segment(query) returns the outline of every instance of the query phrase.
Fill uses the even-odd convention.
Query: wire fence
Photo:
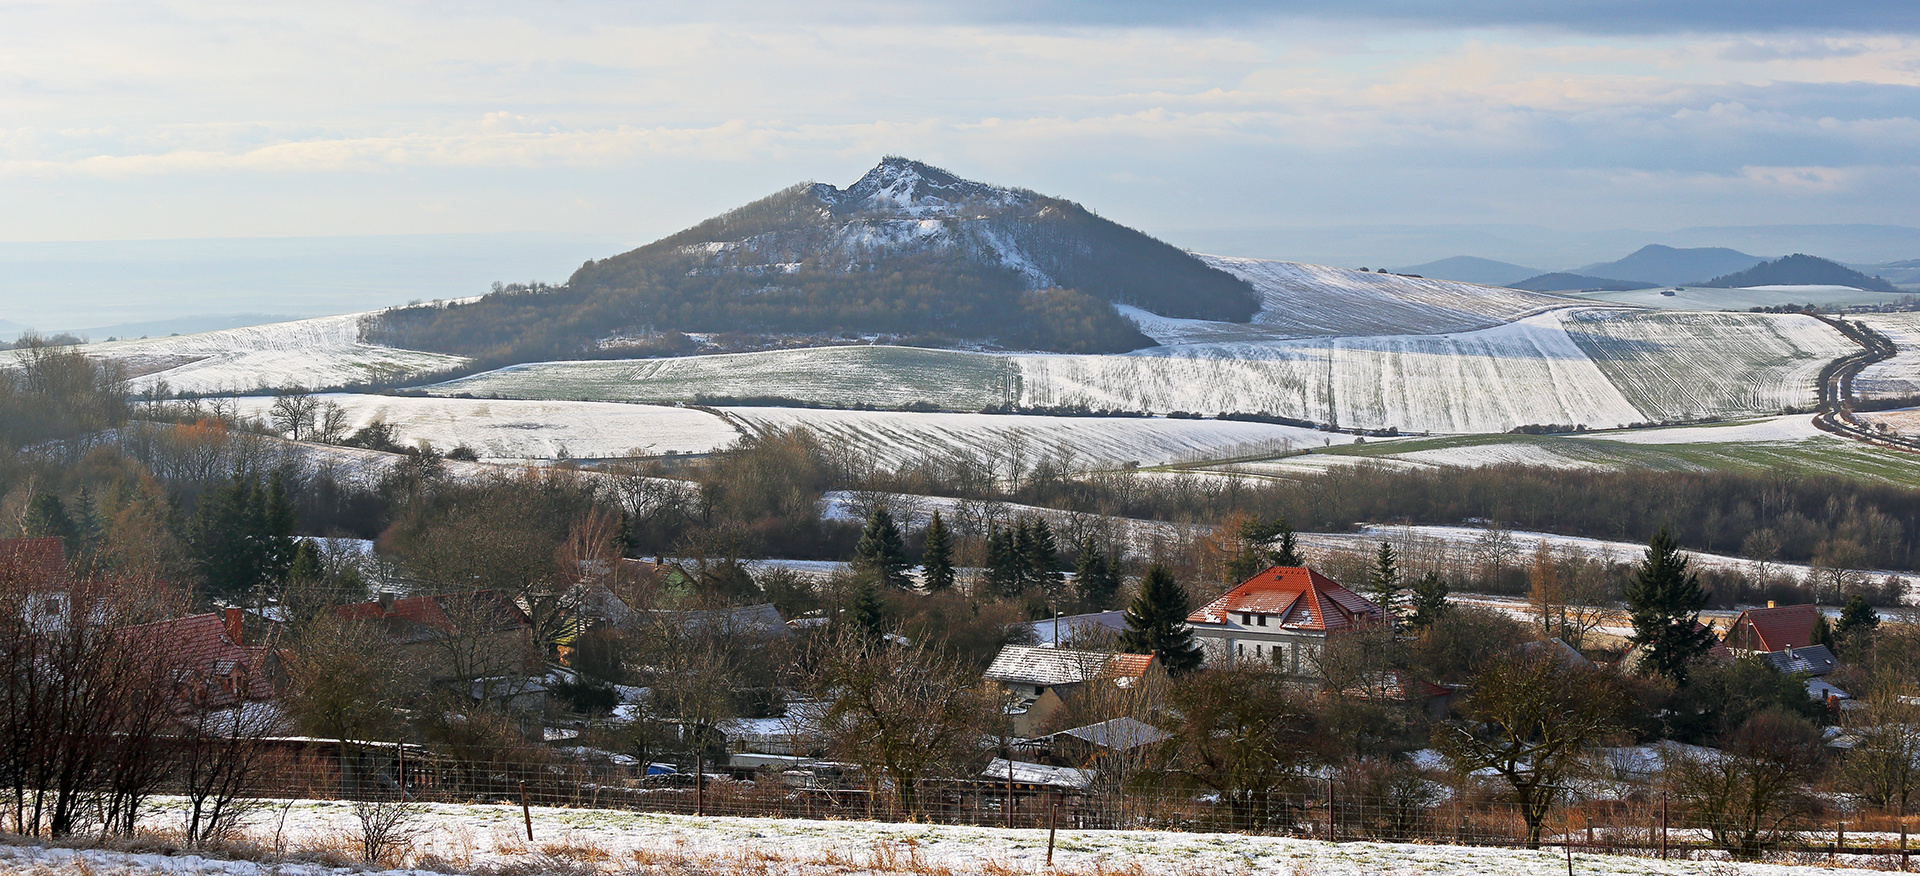
[[[1768,813],[1705,812],[1646,783],[1614,794],[1567,793],[1532,817],[1502,781],[1446,780],[1440,773],[1413,773],[1387,784],[1340,776],[1291,776],[1259,790],[1225,791],[1148,776],[1071,786],[1036,782],[1025,776],[891,780],[833,763],[797,761],[789,768],[716,768],[703,762],[691,771],[650,774],[646,764],[619,755],[590,759],[511,759],[526,749],[469,750],[461,758],[413,745],[343,746],[326,740],[270,739],[244,794],[257,797],[493,804],[623,810],[681,815],[876,821],[1058,830],[1161,830],[1258,834],[1340,842],[1360,841],[1502,847],[1565,847],[1569,852],[1681,858],[1734,856],[1800,863],[1910,869],[1909,817],[1815,805]],[[181,793],[169,783],[159,793]]]

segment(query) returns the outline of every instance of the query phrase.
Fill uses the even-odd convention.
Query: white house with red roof
[[[1387,615],[1379,606],[1310,568],[1276,566],[1260,572],[1189,615],[1187,620],[1210,665],[1221,666],[1252,662],[1276,667],[1290,674],[1308,677],[1315,675],[1314,659],[1330,636],[1387,622]]]

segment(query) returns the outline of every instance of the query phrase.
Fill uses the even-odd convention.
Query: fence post
[[[1327,779],[1327,792],[1328,814],[1327,824],[1328,828],[1327,836],[1329,842],[1337,842],[1337,832],[1335,819],[1334,780],[1330,772]]]
[[[695,816],[704,816],[704,753],[696,752],[695,789]]]
[[[1669,800],[1668,796],[1663,793],[1661,807],[1660,840],[1660,856],[1663,861],[1668,858]]]
[[[1052,796],[1051,806],[1049,814],[1049,833],[1046,864],[1049,868],[1053,865],[1053,856],[1057,826],[1057,820],[1059,805],[1059,793],[1055,792]]]
[[[1909,867],[1908,832],[1907,825],[1903,816],[1900,822],[1900,837],[1901,867],[1903,872],[1907,871]]]
[[[529,843],[534,841],[533,827],[531,823],[530,812],[526,787],[526,783],[523,779],[519,784],[520,795],[526,832]]]

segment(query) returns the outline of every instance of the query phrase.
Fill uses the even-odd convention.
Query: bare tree
[[[1462,775],[1490,768],[1508,783],[1526,824],[1528,847],[1537,849],[1545,818],[1564,789],[1564,782],[1580,763],[1586,748],[1621,730],[1627,696],[1617,675],[1574,663],[1544,648],[1530,654],[1512,653],[1492,661],[1475,679],[1476,688],[1464,703],[1465,720],[1439,725],[1434,732],[1434,744]]]
[[[1680,756],[1668,767],[1676,795],[1687,804],[1718,845],[1736,857],[1751,859],[1791,838],[1790,822],[1814,806],[1808,787],[1824,765],[1824,746],[1818,729],[1803,719],[1773,709],[1755,714],[1729,736],[1723,750]]]
[[[1240,666],[1199,672],[1180,681],[1171,694],[1172,709],[1184,719],[1171,765],[1175,772],[1220,795],[1228,808],[1233,827],[1258,830],[1278,822],[1286,811],[1286,801],[1304,790],[1310,766],[1323,759],[1313,710],[1300,689],[1288,683],[1282,674],[1258,667]]]
[[[296,441],[310,437],[315,427],[316,415],[319,409],[319,401],[303,388],[297,386],[277,393],[269,411],[269,421],[274,429]]]

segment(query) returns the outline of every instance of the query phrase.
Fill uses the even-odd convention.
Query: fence
[[[993,777],[919,779],[908,783],[871,779],[844,765],[796,760],[791,768],[753,771],[710,768],[652,776],[636,759],[602,753],[591,758],[525,757],[529,749],[472,749],[457,757],[409,745],[340,746],[323,740],[265,740],[269,750],[248,793],[264,797],[471,802],[625,810],[689,815],[894,821],[1018,828],[1232,832],[1348,842],[1366,841],[1508,847],[1544,846],[1604,854],[1679,857],[1726,851],[1739,826],[1688,808],[1643,784],[1617,794],[1569,793],[1531,824],[1503,781],[1463,782],[1406,769],[1387,775],[1347,772],[1330,777],[1302,775],[1285,778],[1262,792],[1222,792],[1142,774],[1129,781],[1101,779],[1075,787]],[[1910,819],[1891,815],[1841,814],[1815,806],[1762,828],[1747,844],[1747,855],[1812,863],[1878,855],[1878,866],[1908,870]]]

